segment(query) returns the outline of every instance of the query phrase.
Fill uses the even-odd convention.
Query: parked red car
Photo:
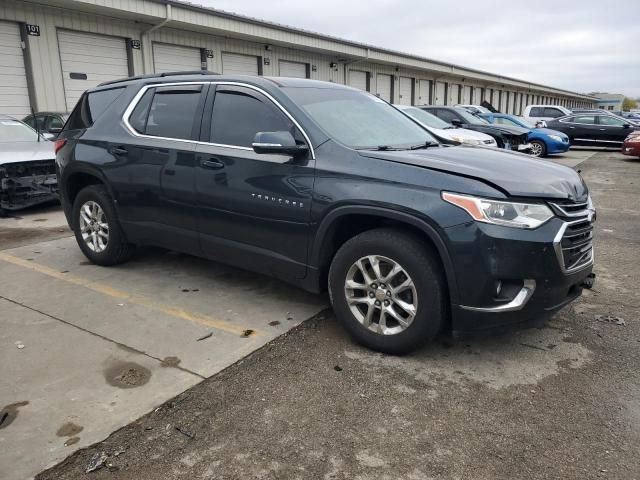
[[[627,136],[623,144],[622,151],[623,154],[640,158],[640,132],[635,132]]]

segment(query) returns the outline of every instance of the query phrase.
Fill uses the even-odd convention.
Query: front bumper
[[[547,154],[553,154],[564,153],[568,151],[570,147],[570,143],[569,143],[568,138],[566,142],[561,142],[553,140],[549,140],[547,143]]]
[[[16,210],[58,199],[58,184],[55,169],[54,160],[41,160],[37,161],[18,162],[0,165],[0,208],[6,210]]]
[[[589,262],[567,272],[558,256],[558,236],[566,222],[557,217],[535,230],[523,230],[473,222],[444,229],[452,252],[458,289],[457,302],[452,305],[452,330],[456,336],[541,325],[558,310],[580,296],[586,283],[592,280],[593,256]],[[498,295],[499,287],[504,291]]]
[[[640,157],[640,143],[636,142],[630,143],[632,142],[625,142],[623,145],[622,149],[622,153],[626,155],[637,157]]]

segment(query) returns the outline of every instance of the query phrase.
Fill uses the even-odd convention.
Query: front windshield
[[[412,107],[407,108],[402,108],[403,111],[412,117],[416,120],[429,127],[437,129],[444,129],[449,128],[452,126],[441,119],[430,113],[418,108]]]
[[[383,147],[392,148],[399,148],[437,142],[434,137],[402,113],[382,100],[366,92],[337,88],[297,87],[287,87],[285,91],[330,137],[347,146],[358,149],[367,149]]]
[[[6,119],[0,119],[0,143],[17,142],[36,142],[38,139],[38,135],[35,130],[19,121],[5,118]]]
[[[470,113],[463,108],[459,107],[454,107],[459,115],[464,118],[464,122],[468,124],[477,125],[486,125],[490,123],[485,120],[480,118]]]

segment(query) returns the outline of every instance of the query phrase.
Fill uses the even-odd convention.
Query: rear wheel
[[[127,260],[135,250],[135,246],[127,242],[118,221],[115,209],[112,200],[104,186],[100,185],[90,185],[79,192],[74,202],[73,211],[74,231],[77,242],[84,255],[92,262],[99,265],[108,266],[118,264]]]
[[[545,157],[547,153],[547,149],[545,144],[541,141],[537,140],[533,140],[530,142],[531,146],[531,155],[537,157]]]
[[[394,229],[377,229],[362,233],[346,242],[335,255],[329,273],[329,290],[332,304],[337,316],[355,340],[371,349],[393,354],[405,354],[432,340],[438,333],[444,322],[444,285],[438,261],[426,246],[413,236]]]

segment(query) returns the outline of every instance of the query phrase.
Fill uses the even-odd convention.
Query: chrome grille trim
[[[561,215],[567,217],[588,217],[589,211],[588,202],[581,202],[583,203],[568,204],[550,203],[551,206]]]
[[[570,274],[576,272],[593,265],[594,261],[593,234],[593,224],[590,220],[590,216],[581,219],[562,223],[560,228],[554,239],[554,247],[561,270],[566,274]],[[568,246],[563,246],[563,241],[582,236],[586,237],[573,243]],[[584,223],[584,228],[577,232],[571,232],[567,234],[567,229]]]

